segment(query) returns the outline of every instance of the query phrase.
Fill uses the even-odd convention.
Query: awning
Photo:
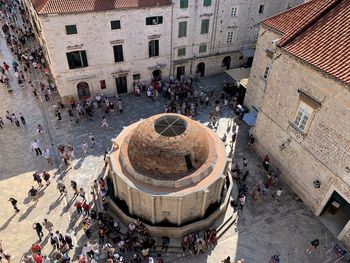
[[[255,49],[242,49],[244,50],[240,50],[240,51],[242,55],[243,56],[249,58],[249,57],[253,57],[255,52]]]
[[[235,69],[230,69],[225,71],[229,76],[238,82],[239,82],[239,84],[246,88],[247,88],[249,76],[250,74],[251,68],[233,68]]]
[[[250,111],[252,112],[246,113],[245,113],[243,117],[243,121],[248,125],[251,126],[255,126],[257,114],[258,113],[254,110]]]

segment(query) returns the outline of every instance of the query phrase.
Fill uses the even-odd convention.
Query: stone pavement
[[[4,87],[0,86],[0,116],[4,117],[6,110],[23,113],[27,120],[27,126],[18,128],[7,123],[5,129],[0,130],[0,141],[2,148],[0,159],[0,178],[1,200],[3,209],[0,215],[0,237],[6,250],[16,258],[12,262],[20,262],[21,255],[28,251],[32,243],[37,240],[36,234],[32,227],[33,223],[47,218],[54,222],[54,229],[63,232],[68,231],[75,235],[76,249],[73,253],[77,256],[86,240],[82,234],[81,224],[72,206],[70,186],[67,198],[57,199],[59,195],[54,181],[58,178],[62,178],[68,187],[72,178],[88,191],[92,181],[103,171],[103,152],[110,149],[110,140],[118,134],[124,127],[138,120],[163,111],[165,99],[155,102],[149,102],[144,94],[139,98],[132,95],[122,96],[124,109],[123,114],[111,114],[106,117],[110,128],[100,128],[103,112],[98,108],[93,121],[84,120],[79,124],[69,121],[67,109],[61,110],[63,119],[59,124],[54,115],[55,102],[41,102],[36,100],[29,88],[21,88],[13,82],[13,73],[11,84],[14,88],[14,94],[8,94]],[[229,229],[220,240],[216,248],[208,254],[184,257],[176,253],[162,253],[166,262],[219,262],[229,255],[233,259],[243,258],[248,262],[267,262],[272,254],[280,254],[282,262],[332,262],[323,255],[336,242],[335,238],[309,210],[300,202],[295,200],[293,195],[281,180],[273,188],[272,193],[280,186],[285,190],[279,203],[270,194],[260,200],[254,202],[248,195],[246,206],[237,221],[237,225]],[[57,144],[72,143],[75,147],[75,159],[71,170],[64,172],[55,165],[51,168],[42,157],[38,157],[29,149],[38,123],[44,124],[46,131],[45,136],[41,138],[42,144],[50,148],[55,155]],[[237,143],[233,155],[238,161],[244,156],[248,158],[250,175],[246,181],[250,191],[257,180],[263,180],[260,175],[261,159],[250,149],[246,147],[248,127],[241,123],[239,127]],[[41,191],[39,204],[34,209],[26,194],[33,183],[32,174],[34,170],[50,170],[51,175],[55,175],[50,186]],[[215,89],[216,95],[220,94],[225,74],[202,79],[198,85],[207,90]],[[82,152],[79,146],[84,140],[88,140],[88,132],[93,132],[96,138],[97,144],[93,149],[89,149],[88,155],[82,159]],[[232,113],[226,108],[217,131],[219,137],[223,138]],[[321,242],[320,247],[313,256],[306,255],[305,250],[312,238],[318,238]],[[11,55],[1,38],[1,59],[11,62]],[[15,215],[8,199],[11,195],[19,201],[20,213]],[[207,124],[209,108],[201,107],[198,118],[203,124]],[[44,253],[51,253],[51,247],[44,239]],[[56,164],[60,162],[56,155]],[[36,79],[42,79],[39,74]],[[88,200],[93,200],[89,195]]]

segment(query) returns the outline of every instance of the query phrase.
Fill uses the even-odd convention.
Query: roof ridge
[[[312,1],[304,3],[301,3],[293,7],[286,9],[288,10],[283,10],[280,12],[274,15],[268,17],[262,20],[260,23],[270,27],[272,27],[267,24],[265,24],[265,22],[271,19],[279,16],[285,13],[290,12],[295,9],[300,7],[301,6],[309,5]]]
[[[316,23],[322,16],[329,12],[337,5],[343,1],[344,0],[330,0],[330,3],[317,14],[308,21],[294,32],[293,33],[284,35],[277,44],[277,46],[282,47],[288,44],[301,34],[306,30]],[[314,1],[311,1],[307,3],[311,3]],[[316,1],[318,0],[313,0]]]

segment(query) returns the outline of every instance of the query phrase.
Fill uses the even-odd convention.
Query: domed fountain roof
[[[176,180],[184,177],[192,173],[202,166],[207,160],[209,153],[208,131],[195,121],[187,117],[176,114],[159,114],[142,121],[138,125],[132,132],[128,141],[128,157],[133,168],[139,173],[145,176],[160,180]]]

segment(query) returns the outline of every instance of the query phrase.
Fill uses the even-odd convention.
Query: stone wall
[[[329,189],[336,189],[345,199],[350,200],[350,173],[346,170],[350,163],[350,88],[319,72],[315,69],[292,57],[279,49],[280,56],[274,61],[262,101],[255,128],[256,146],[261,155],[266,154],[270,155],[273,163],[281,169],[283,177],[303,201],[310,207],[312,211],[319,215],[322,211],[329,198]],[[320,102],[321,106],[317,109],[309,127],[304,134],[295,128],[293,124],[300,99],[300,91],[307,94],[315,100]],[[321,181],[321,187],[314,189],[313,184],[314,179]],[[284,147],[280,146],[284,143]]]
[[[245,100],[245,105],[250,109],[254,108],[259,110],[264,93],[267,81],[264,77],[264,73],[267,65],[268,66],[272,67],[273,63],[273,59],[275,48],[273,42],[281,37],[281,35],[268,29],[264,26],[261,26],[255,52],[254,59],[249,78],[248,86],[246,91]]]

